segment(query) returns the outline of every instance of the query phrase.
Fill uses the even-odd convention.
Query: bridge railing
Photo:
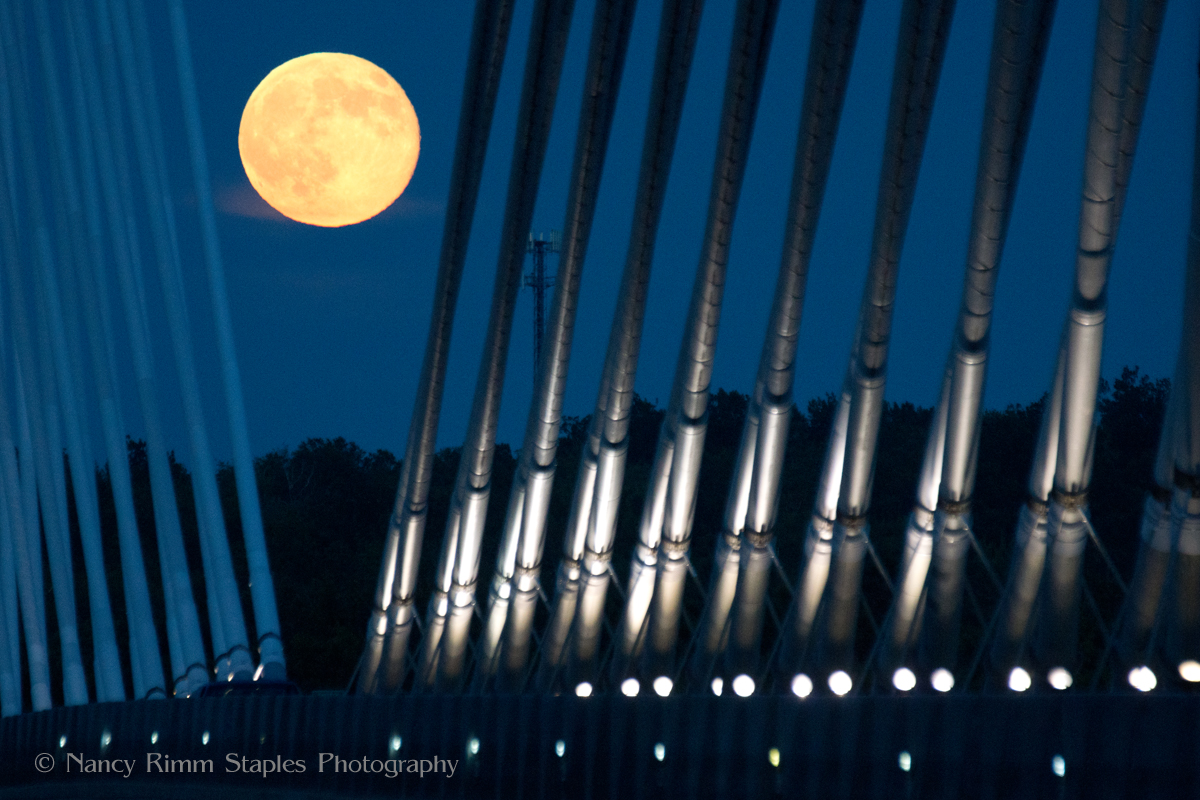
[[[1200,795],[1200,697],[1164,695],[971,695],[823,698],[686,696],[655,698],[424,694],[393,697],[258,697],[136,702],[59,708],[0,720],[0,797],[77,795],[101,784],[130,797],[169,797],[173,788],[212,795],[238,788],[282,796],[310,792],[401,797],[726,797],[875,798],[924,797],[1179,797]],[[118,761],[131,762],[129,778],[120,772],[87,772]]]

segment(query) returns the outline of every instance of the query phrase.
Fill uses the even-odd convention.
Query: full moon
[[[337,227],[358,223],[377,215],[398,199],[412,177],[421,147],[417,114],[403,89],[385,70],[358,56],[338,53],[315,53],[294,58],[272,70],[249,96],[241,119],[238,142],[242,163],[252,185],[269,205],[293,220],[316,226]]]

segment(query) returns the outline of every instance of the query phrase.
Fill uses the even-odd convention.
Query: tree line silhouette
[[[306,690],[345,688],[362,650],[387,526],[399,478],[400,460],[384,449],[370,453],[344,439],[308,438],[293,449],[274,450],[256,459],[256,474],[290,677]],[[1132,572],[1142,505],[1149,484],[1170,382],[1127,368],[1111,383],[1102,384],[1090,503],[1095,529],[1127,581]],[[985,412],[982,422],[973,530],[995,573],[1003,582],[1045,399]],[[887,403],[881,425],[870,516],[871,540],[888,579],[899,563],[905,526],[914,501],[918,473],[933,410],[907,403]],[[788,580],[794,580],[801,563],[803,540],[837,402],[832,393],[793,408],[778,515],[776,549]],[[712,395],[690,556],[703,589],[707,583],[748,402],[743,393],[721,390]],[[613,565],[622,582],[626,577],[663,414],[655,404],[638,396],[633,405],[629,450]],[[543,580],[550,594],[589,417],[567,417],[563,424],[542,569]],[[145,442],[130,439],[128,446],[140,535],[165,665],[169,664]],[[436,453],[417,598],[428,599],[459,458],[458,447]],[[505,443],[497,446],[477,594],[484,604],[518,454]],[[108,584],[120,644],[128,642],[113,499],[106,465],[97,470]],[[198,612],[207,632],[207,611],[190,472],[171,455],[171,464]],[[969,660],[999,593],[982,562],[972,557],[961,656]],[[232,466],[222,464],[217,476],[247,623],[253,636],[253,617]],[[868,562],[863,584],[867,610],[859,617],[859,656],[865,659],[891,599],[884,575]],[[81,544],[72,500],[70,509],[83,657],[90,674],[91,643]],[[1090,560],[1085,570],[1097,610],[1111,622],[1121,599],[1114,581]],[[1097,626],[1084,615],[1081,649],[1085,660],[1103,645]],[[694,623],[702,612],[702,594],[695,585],[686,592],[686,617]],[[772,603],[782,618],[789,598],[781,580],[772,580]],[[53,686],[61,687],[56,635],[50,635]],[[771,643],[776,622],[768,618],[764,647]],[[47,590],[47,620],[54,620],[52,594]],[[619,605],[619,592],[609,592],[609,603]]]

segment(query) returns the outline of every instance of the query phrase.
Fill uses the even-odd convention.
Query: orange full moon
[[[270,71],[249,97],[241,119],[238,142],[242,163],[252,185],[269,205],[293,220],[317,226],[338,227],[362,222],[382,212],[400,196],[412,177],[421,147],[417,116],[404,90],[387,72],[365,59],[342,53],[315,53],[292,59]]]

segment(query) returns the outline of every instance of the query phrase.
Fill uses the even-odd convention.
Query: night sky
[[[344,436],[366,448],[403,452],[429,319],[473,8],[469,0],[324,2],[208,0],[186,4],[253,449],[256,455],[312,437]],[[317,229],[283,219],[256,196],[239,163],[236,135],[243,104],[262,77],[287,59],[315,51],[354,53],[385,68],[406,90],[421,122],[423,150],[412,181],[400,200],[377,218],[347,229]],[[999,282],[986,404],[993,408],[1036,400],[1047,388],[1072,281],[1096,3],[1060,0]],[[1110,283],[1104,375],[1134,364],[1155,377],[1170,375],[1178,344],[1191,183],[1200,2],[1174,0],[1168,11]],[[887,399],[933,405],[960,296],[994,13],[993,2],[962,1],[954,23],[901,265]],[[797,365],[796,396],[799,402],[840,388],[867,263],[900,5],[898,0],[868,0],[811,267]],[[733,239],[713,387],[750,391],[779,262],[806,60],[812,1],[782,3]],[[709,0],[705,10],[655,256],[637,391],[662,405],[667,400],[704,224],[734,6],[733,0]],[[565,410],[574,416],[591,413],[628,238],[660,8],[656,0],[640,2],[585,270]],[[532,1],[518,0],[457,314],[438,446],[457,446],[464,435],[490,300]],[[185,260],[194,332],[218,458],[229,458],[220,386],[165,10],[148,2]],[[593,3],[578,0],[533,229],[562,228]],[[532,385],[532,297],[526,288],[518,304],[498,440],[520,446]],[[168,436],[185,464],[189,458],[164,319],[156,319]],[[125,414],[138,436],[138,414]]]

